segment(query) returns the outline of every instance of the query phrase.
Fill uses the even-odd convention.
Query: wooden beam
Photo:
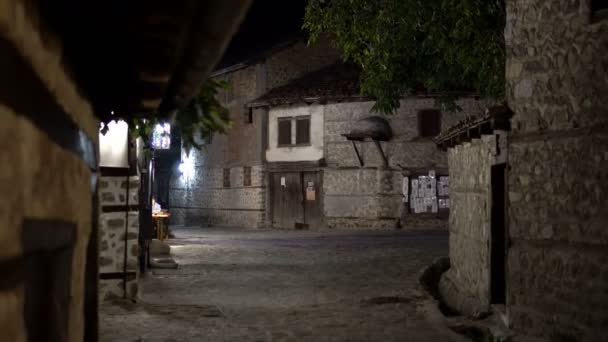
[[[354,140],[350,140],[357,158],[359,162],[361,168],[362,167],[364,166],[364,163],[360,155],[355,142]]]
[[[383,160],[383,165],[386,167],[388,167],[388,161],[386,156],[383,150],[379,141],[374,139],[375,140],[373,140]]]

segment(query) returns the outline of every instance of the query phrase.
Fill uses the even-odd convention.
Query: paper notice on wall
[[[315,201],[316,199],[316,192],[314,187],[307,187],[306,194],[306,200],[309,201]]]
[[[449,177],[443,176],[441,176],[437,185],[437,191],[439,196],[449,196]]]
[[[419,201],[419,213],[423,213],[427,212],[427,201],[425,201],[425,198],[420,198]]]
[[[416,198],[415,203],[415,213],[419,213],[423,212],[423,202],[422,198]]]
[[[405,196],[403,197],[407,197],[409,190],[409,177],[403,177],[402,180],[402,194]]]
[[[426,197],[422,200],[424,200],[424,206],[426,207],[430,207],[432,204],[432,198],[428,197]]]
[[[425,197],[427,182],[427,177],[425,176],[420,176],[418,179],[418,197]]]
[[[413,179],[412,182],[412,195],[411,193],[412,198],[417,198],[418,196],[419,181],[417,179]]]
[[[436,192],[435,179],[429,177],[426,182],[424,192],[424,196],[425,198],[429,198],[432,197],[436,195]]]
[[[285,177],[281,177],[280,181],[280,185],[284,187],[286,186],[286,179]]]
[[[436,197],[432,197],[431,202],[431,212],[433,213],[437,213],[438,211],[438,204],[437,199]]]

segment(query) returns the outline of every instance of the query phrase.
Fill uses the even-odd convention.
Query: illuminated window
[[[170,124],[168,123],[161,124],[157,124],[154,129],[152,136],[152,147],[155,149],[169,149],[171,145]]]

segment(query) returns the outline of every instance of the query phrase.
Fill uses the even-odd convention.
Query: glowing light
[[[114,111],[111,111],[111,115],[114,115]]]
[[[194,173],[194,161],[187,154],[183,154],[182,160],[178,167],[179,172],[181,173],[182,177],[185,181],[190,179]]]
[[[171,144],[170,127],[170,123],[164,123],[162,124],[156,124],[152,136],[152,146],[156,149],[169,149]]]

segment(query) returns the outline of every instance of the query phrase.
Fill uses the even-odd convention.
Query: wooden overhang
[[[93,1],[65,0],[47,1],[33,0],[40,13],[40,19],[48,30],[59,37],[62,43],[66,62],[83,93],[91,102],[96,113],[101,119],[108,118],[112,112],[121,116],[144,115],[156,112],[168,113],[187,104],[199,90],[201,85],[219,61],[249,8],[251,0],[187,0],[177,1],[145,0],[125,1],[115,0]]]
[[[510,120],[514,113],[505,105],[489,107],[482,116],[478,117],[470,116],[462,120],[458,123],[440,134],[433,140],[441,150],[446,150],[462,143],[469,142],[473,139],[479,138],[483,135],[490,135],[497,130],[508,131],[511,129]]]
[[[373,141],[378,151],[382,158],[384,166],[388,168],[388,160],[381,146],[380,141],[388,141],[392,139],[393,135],[389,122],[383,117],[379,116],[373,116],[361,119],[356,122],[353,129],[348,133],[342,134],[347,140],[351,142],[353,149],[361,167],[363,167],[365,164],[357,148],[356,141],[360,142],[369,139]]]

